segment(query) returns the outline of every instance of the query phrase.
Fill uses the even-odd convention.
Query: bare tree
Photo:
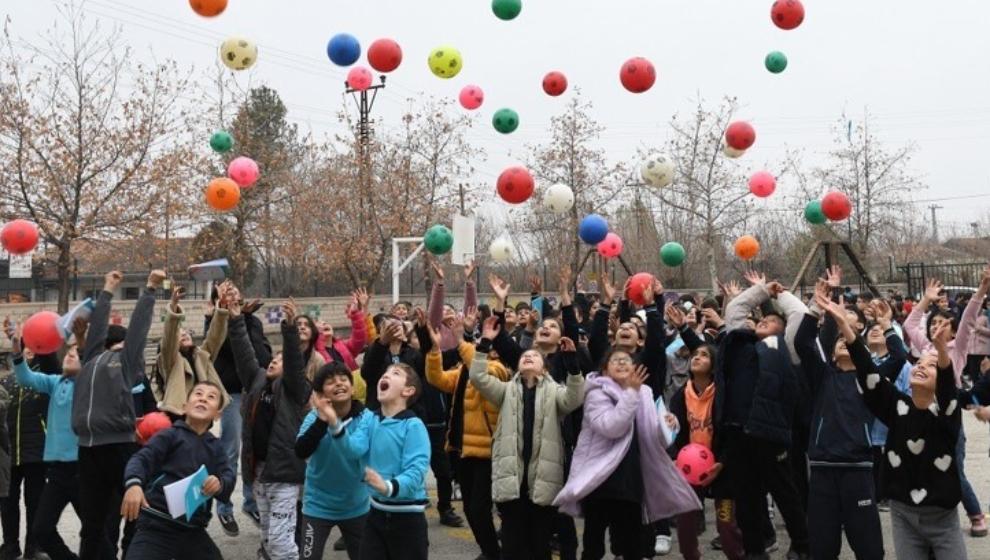
[[[100,240],[109,236],[126,236],[160,218],[161,193],[187,183],[181,164],[192,157],[186,148],[175,142],[175,134],[184,127],[187,113],[178,101],[187,84],[171,61],[146,67],[121,44],[119,29],[103,30],[98,23],[89,23],[77,4],[69,1],[58,5],[61,19],[40,41],[32,43],[14,37],[8,21],[0,48],[0,162],[0,193],[4,217],[25,217],[37,223],[44,240],[55,248],[60,310],[68,309],[73,242],[80,239]]]

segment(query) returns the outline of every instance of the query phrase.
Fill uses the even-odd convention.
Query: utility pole
[[[972,229],[972,234],[974,239],[979,237],[979,223],[977,222],[970,222],[970,225]]]
[[[935,204],[931,204],[929,208],[931,212],[932,232],[932,239],[935,244],[939,242],[938,228],[937,221],[937,210],[944,208]]]
[[[362,211],[359,220],[359,231],[363,236],[365,223],[365,209],[369,209],[373,206],[371,198],[371,152],[370,148],[372,135],[372,131],[369,117],[379,90],[385,87],[386,76],[381,75],[379,84],[371,86],[364,90],[358,90],[351,88],[345,80],[345,92],[354,95],[359,111],[357,138],[358,142],[357,146],[360,198],[362,206]]]

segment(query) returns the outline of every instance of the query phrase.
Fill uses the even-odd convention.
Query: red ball
[[[755,142],[756,136],[755,129],[748,122],[742,121],[737,121],[730,124],[726,131],[725,135],[726,143],[731,147],[737,150],[748,150]]]
[[[643,272],[633,275],[629,280],[625,295],[626,299],[632,302],[636,305],[641,306],[645,305],[645,300],[643,296],[644,290],[649,287],[651,290],[655,279],[653,275],[648,273]]]
[[[852,204],[848,197],[845,193],[838,191],[831,191],[822,198],[821,203],[822,212],[830,221],[841,221],[846,219],[851,215],[852,209]]]
[[[774,24],[778,27],[785,30],[791,30],[800,26],[804,19],[805,13],[804,7],[800,0],[776,0],[773,4],[771,10],[771,18]]]
[[[64,342],[58,323],[60,316],[52,311],[41,311],[32,315],[24,322],[22,334],[23,344],[36,354],[51,354],[59,350]]]
[[[766,171],[759,171],[752,175],[749,181],[749,188],[752,194],[758,197],[764,198],[770,196],[775,191],[776,183],[775,177],[770,173]]]
[[[530,173],[525,167],[515,166],[507,169],[500,174],[497,181],[497,190],[500,197],[507,202],[511,204],[519,204],[529,199],[533,193],[535,185],[534,179]]]
[[[637,57],[628,60],[624,63],[620,71],[620,79],[623,86],[629,91],[635,93],[642,93],[648,90],[654,85],[657,76],[656,71],[652,63],[646,59],[641,57]]]
[[[692,443],[683,447],[678,454],[676,461],[676,465],[678,469],[689,483],[694,486],[699,486],[703,485],[707,482],[710,475],[710,470],[715,466],[715,456],[707,447],[701,444]]]
[[[28,220],[19,219],[6,223],[0,233],[0,242],[5,250],[14,255],[21,255],[29,253],[36,247],[39,237],[38,229],[36,225]]]
[[[568,82],[566,76],[562,73],[558,71],[554,71],[547,73],[543,80],[543,89],[547,95],[556,97],[562,95],[566,90],[568,86]]]
[[[168,428],[172,425],[168,415],[162,412],[152,412],[147,414],[138,420],[136,428],[142,444],[146,444],[153,436],[162,430]]]
[[[393,71],[398,68],[402,61],[403,56],[401,48],[398,43],[391,39],[378,39],[371,44],[367,52],[368,61],[371,67],[380,72],[387,73]]]

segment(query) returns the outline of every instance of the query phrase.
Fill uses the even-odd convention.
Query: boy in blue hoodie
[[[211,560],[224,558],[205,529],[212,517],[210,500],[197,509],[187,523],[185,515],[175,519],[168,511],[164,487],[189,476],[205,465],[208,475],[201,489],[204,495],[228,501],[235,485],[236,475],[219,440],[209,430],[225,405],[222,387],[208,381],[200,381],[193,387],[184,406],[185,418],[157,434],[128,461],[124,475],[126,491],[120,513],[129,521],[137,520],[136,533],[128,548],[126,558],[138,560],[169,560],[175,558],[186,560]]]
[[[377,383],[377,396],[381,409],[372,417],[368,430],[360,430],[351,423],[347,425],[337,421],[328,427],[336,433],[339,429],[344,455],[352,459],[364,458],[366,463],[364,479],[371,490],[371,509],[367,519],[360,551],[361,560],[427,560],[428,554],[427,522],[423,512],[428,502],[425,487],[425,476],[430,464],[431,445],[425,425],[409,408],[422,393],[422,385],[418,374],[409,366],[399,363],[388,367]]]
[[[21,354],[20,336],[12,339],[14,355],[14,370],[17,383],[38,393],[48,395],[47,426],[43,458],[47,466],[46,482],[40,498],[34,523],[33,532],[45,553],[54,560],[74,560],[78,558],[65,544],[57,530],[57,523],[66,506],[70,504],[79,513],[78,438],[71,428],[71,412],[76,377],[81,369],[78,344],[74,343],[68,346],[63,359],[61,374],[39,373],[30,369]],[[86,330],[86,320],[77,319],[72,328],[77,342],[83,340]]]
[[[338,526],[346,542],[348,558],[354,560],[360,558],[360,546],[370,504],[369,489],[364,483],[364,458],[349,457],[344,453],[342,436],[345,426],[353,434],[366,434],[372,424],[374,416],[361,402],[353,399],[353,379],[351,371],[342,362],[334,361],[321,367],[313,381],[312,409],[303,421],[295,446],[296,455],[302,459],[308,459],[303,497],[302,541],[300,545],[300,557],[305,560],[322,558],[327,540],[333,527]]]

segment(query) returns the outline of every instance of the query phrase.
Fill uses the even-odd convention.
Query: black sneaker
[[[440,513],[440,523],[445,526],[458,528],[463,527],[464,523],[463,519],[451,508]]]
[[[217,517],[221,525],[223,531],[227,536],[234,537],[239,536],[239,528],[233,514],[222,513],[218,513]]]
[[[256,511],[243,511],[243,514],[250,518],[256,527],[260,529],[261,523],[260,514]]]
[[[51,560],[50,556],[43,552],[39,549],[35,547],[26,548],[23,558],[25,560]]]
[[[18,544],[5,544],[0,547],[0,560],[17,560],[21,555],[21,550]]]
[[[333,545],[333,551],[342,551],[346,550],[346,544],[345,540],[343,536],[342,536],[336,540]]]
[[[711,547],[715,550],[722,550],[722,547],[721,540],[720,536],[716,536],[711,542]]]

